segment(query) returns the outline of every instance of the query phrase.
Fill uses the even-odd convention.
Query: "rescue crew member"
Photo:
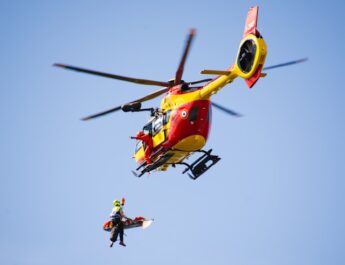
[[[113,229],[112,229],[110,238],[111,242],[110,247],[112,247],[115,241],[116,243],[118,236],[119,234],[120,236],[120,242],[119,244],[125,247],[126,246],[124,242],[123,235],[124,237],[124,225],[122,221],[123,218],[128,219],[125,215],[123,211],[122,206],[124,206],[125,200],[123,197],[120,203],[120,200],[114,200],[113,203],[114,206],[110,215],[110,217],[113,223]]]
[[[149,134],[145,134],[143,131],[139,131],[135,137],[131,137],[138,140],[140,140],[145,143],[146,147],[144,155],[146,160],[147,164],[151,164],[152,163],[151,156],[153,148],[153,141]]]

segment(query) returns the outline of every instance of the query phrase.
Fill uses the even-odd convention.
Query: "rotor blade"
[[[301,59],[300,59],[288,62],[275,65],[270,66],[263,68],[264,72],[266,70],[268,70],[281,67],[287,66],[300,63],[304,62],[308,60],[308,58],[303,58]]]
[[[117,106],[117,107],[111,109],[95,114],[82,118],[81,120],[85,121],[95,118],[111,113],[117,111],[121,109],[121,106]]]
[[[169,88],[163,88],[145,96],[136,100],[130,102],[126,104],[123,104],[125,105],[133,103],[144,102],[150,100],[159,96],[169,91]],[[82,118],[83,121],[89,120],[95,118],[111,113],[119,110],[122,109],[122,105],[121,105],[105,111],[95,114]]]
[[[191,85],[198,84],[204,82],[208,82],[212,80],[212,78],[207,78],[209,79],[197,80],[199,81],[187,82]]]
[[[192,41],[196,31],[195,29],[191,29],[186,42],[182,58],[181,59],[180,63],[175,76],[175,85],[180,83],[181,82],[184,69],[185,62],[188,55],[191,44]]]
[[[236,112],[225,107],[220,105],[213,102],[211,102],[212,106],[213,106],[218,109],[226,113],[227,114],[237,117],[241,117],[242,115]]]
[[[53,66],[59,67],[80,72],[96,75],[109,78],[125,81],[144,85],[149,85],[166,87],[169,86],[169,82],[165,82],[150,80],[135,78],[117,75],[106,73],[90,70],[86,69],[63,64],[55,63]]]
[[[158,90],[141,98],[128,103],[126,104],[137,102],[144,102],[150,100],[159,96],[169,91],[170,88],[164,88],[159,90]]]

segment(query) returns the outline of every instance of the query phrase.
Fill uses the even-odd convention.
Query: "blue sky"
[[[12,265],[67,264],[211,264],[344,264],[345,257],[343,250],[345,234],[344,197],[344,131],[344,91],[342,82],[344,54],[343,1],[337,1],[274,1],[215,1],[48,1],[2,1],[0,5],[1,62],[0,89],[1,134],[0,237],[0,263]],[[198,30],[184,73],[184,80],[198,80],[202,69],[224,69],[233,63],[242,34],[247,9],[256,3],[260,5],[259,28],[268,45],[267,66],[307,56],[311,59],[304,64],[273,70],[250,91],[241,80],[237,80],[214,97],[215,102],[225,105],[243,114],[242,119],[232,118],[214,110],[211,134],[206,148],[212,148],[223,160],[195,182],[181,174],[182,167],[136,179],[129,171],[136,167],[133,159],[134,143],[128,137],[135,134],[147,120],[147,113],[118,113],[90,122],[81,122],[79,118],[134,99],[151,92],[154,88],[70,72],[51,67],[52,63],[58,62],[125,75],[165,81],[174,76],[188,29],[195,26]],[[102,224],[107,218],[112,206],[112,200],[123,196],[127,198],[126,213],[130,216],[143,215],[157,220],[149,229],[127,231],[127,248],[108,249],[108,234],[102,231]],[[158,98],[144,106],[159,106]]]

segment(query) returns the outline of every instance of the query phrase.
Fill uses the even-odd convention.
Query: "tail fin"
[[[213,70],[207,69],[200,72],[203,74],[210,74],[228,76],[229,78],[227,82],[232,81],[235,77],[239,76],[243,78],[249,88],[253,87],[260,77],[267,76],[262,71],[265,62],[267,51],[267,47],[265,42],[261,35],[257,29],[258,10],[258,6],[254,6],[248,11],[242,40],[241,40],[235,64],[226,70]]]
[[[258,6],[254,6],[256,7],[251,7],[248,12],[247,16],[244,30],[243,37],[245,37],[249,34],[258,35],[257,27],[258,13]]]
[[[234,69],[238,75],[245,79],[245,81],[249,88],[253,87],[260,77],[266,76],[261,73],[265,60],[267,52],[266,44],[262,37],[257,28],[258,12],[258,6],[250,8],[247,15],[243,36],[240,45]]]

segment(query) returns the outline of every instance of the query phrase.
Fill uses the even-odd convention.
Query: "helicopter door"
[[[165,134],[163,128],[163,116],[158,116],[152,123],[152,135],[153,143],[154,147],[158,146],[166,140]]]

